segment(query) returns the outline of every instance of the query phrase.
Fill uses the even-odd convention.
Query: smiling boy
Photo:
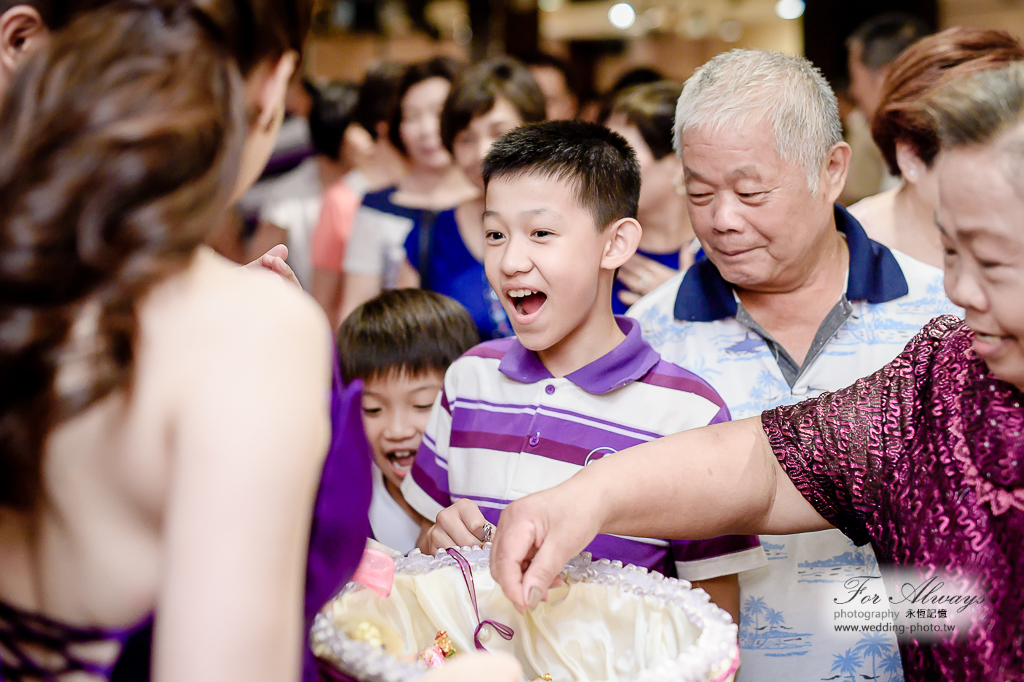
[[[411,468],[429,418],[432,406],[441,388],[445,372],[452,362],[480,341],[468,312],[456,301],[440,294],[419,289],[395,289],[386,291],[356,308],[344,321],[337,334],[337,344],[344,383],[362,380],[361,403],[362,424],[373,455],[373,488],[369,516],[373,539],[405,554],[416,546],[425,521],[403,498],[400,487]]]
[[[612,314],[612,287],[616,270],[634,254],[642,232],[636,216],[641,179],[634,153],[623,138],[599,125],[573,121],[553,121],[520,127],[497,140],[484,162],[485,204],[485,271],[515,329],[516,338],[482,343],[450,366],[411,473],[401,484],[406,500],[421,514],[436,521],[420,545],[426,551],[456,545],[479,544],[508,502],[563,482],[586,465],[610,453],[672,433],[729,419],[729,412],[715,391],[692,373],[664,361],[640,335],[638,323]],[[600,535],[587,549],[596,557],[618,560],[688,579],[706,589],[714,601],[738,618],[737,572],[764,565],[764,554],[755,536],[730,536],[691,542]]]

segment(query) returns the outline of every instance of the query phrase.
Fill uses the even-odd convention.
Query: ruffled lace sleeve
[[[801,493],[823,517],[859,545],[870,541],[868,520],[873,515],[887,515],[892,508],[894,487],[886,483],[905,479],[914,468],[905,461],[914,444],[927,436],[928,422],[925,406],[937,387],[932,386],[933,368],[950,336],[964,333],[964,322],[952,316],[942,316],[932,321],[911,341],[897,358],[874,374],[845,389],[791,406],[780,407],[763,413],[762,423],[774,452],[784,470]]]

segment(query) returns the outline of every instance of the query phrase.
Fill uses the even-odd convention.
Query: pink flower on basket
[[[395,561],[388,554],[372,549],[365,549],[360,563],[351,581],[361,584],[366,587],[382,598],[388,598],[394,583],[395,573]]]
[[[425,648],[420,655],[420,661],[424,662],[429,667],[440,667],[444,665],[446,661],[444,654],[438,646],[432,645]]]

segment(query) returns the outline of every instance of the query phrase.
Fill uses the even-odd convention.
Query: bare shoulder
[[[237,396],[252,376],[262,376],[291,385],[307,376],[323,377],[324,390],[328,386],[331,334],[323,312],[311,297],[273,275],[244,269],[204,249],[197,256],[189,270],[159,286],[145,302],[140,315],[142,348],[139,358],[139,375],[154,378],[166,397],[179,404],[195,398],[201,387],[224,396]]]
[[[170,340],[179,351],[189,348],[201,353],[203,348],[212,350],[239,343],[248,348],[269,344],[305,343],[306,339],[315,339],[315,345],[322,346],[330,334],[324,315],[311,297],[272,274],[242,268],[205,249],[198,253],[192,266],[187,272],[155,290],[143,311],[143,324],[155,345]]]
[[[869,237],[884,244],[888,245],[892,242],[894,219],[894,203],[897,189],[892,189],[864,199],[850,206],[848,211],[862,226]]]

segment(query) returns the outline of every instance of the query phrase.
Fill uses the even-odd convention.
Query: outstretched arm
[[[533,607],[540,601],[566,561],[584,548],[599,533],[668,538],[702,539],[731,534],[782,534],[826,529],[831,527],[800,494],[778,464],[758,417],[682,432],[614,454],[588,466],[561,485],[511,503],[502,513],[493,551],[492,574],[519,610]]]

